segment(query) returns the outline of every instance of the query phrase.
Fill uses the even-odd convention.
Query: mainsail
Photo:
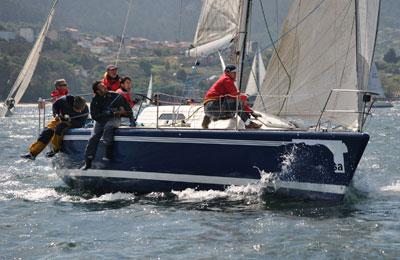
[[[51,24],[55,11],[56,5],[59,0],[54,0],[53,4],[46,21],[43,26],[35,43],[25,63],[14,84],[7,98],[14,98],[16,104],[18,104],[26,90],[30,82],[37,65],[43,45],[45,38]]]
[[[263,62],[262,57],[260,50],[259,49],[257,53],[254,57],[251,70],[250,73],[245,93],[251,96],[253,96],[258,95],[260,87],[261,81],[262,83],[265,77],[265,66]]]
[[[255,109],[280,116],[291,117],[298,117],[316,123],[332,89],[351,90],[349,91],[335,91],[330,98],[324,114],[323,120],[355,130],[359,125],[359,113],[361,105],[362,97],[357,91],[367,89],[368,77],[374,51],[378,20],[380,0],[311,0],[305,1],[295,0],[290,9],[283,28],[277,50],[272,57],[269,63],[265,79],[261,87],[261,92],[264,96],[257,97],[255,104]]]
[[[195,57],[206,56],[219,50],[227,48],[235,38],[237,36],[238,32],[240,16],[240,0],[204,0],[204,1],[197,28],[193,45],[195,47],[189,50],[189,55]]]

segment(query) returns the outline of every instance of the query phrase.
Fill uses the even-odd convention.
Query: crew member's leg
[[[220,100],[211,101],[207,102],[204,106],[204,111],[205,115],[203,119],[202,126],[203,128],[207,129],[211,121],[211,120],[216,121],[220,119],[225,119],[227,118],[227,114],[224,107],[222,107],[222,103],[224,103],[220,101],[224,99],[220,99]]]
[[[121,119],[119,118],[115,118],[111,120],[110,120],[105,124],[104,129],[103,137],[103,141],[105,145],[105,155],[103,159],[107,160],[111,160],[113,155],[113,151],[114,135],[115,129],[119,127],[121,122]]]
[[[71,127],[71,123],[64,121],[63,121],[56,126],[54,135],[53,136],[51,140],[51,144],[52,148],[46,155],[48,157],[52,157],[57,153],[58,153],[61,148],[62,143],[63,139],[64,133],[67,129]]]
[[[48,144],[50,141],[54,133],[56,126],[61,122],[57,119],[53,119],[47,126],[47,127],[43,129],[39,136],[39,137],[36,142],[31,145],[29,149],[29,153],[21,155],[22,159],[23,158],[34,160],[36,156],[42,152]]]
[[[85,163],[86,163],[83,169],[87,169],[92,167],[91,166],[92,162],[95,156],[100,139],[103,134],[105,124],[100,123],[96,122],[87,146],[85,152]]]
[[[249,113],[245,111],[245,106],[243,101],[242,100],[230,99],[226,99],[226,102],[224,103],[226,106],[226,110],[234,112],[237,111],[238,114],[244,123],[246,128],[252,128],[256,129],[261,127],[261,125],[255,123],[250,120],[250,115]]]

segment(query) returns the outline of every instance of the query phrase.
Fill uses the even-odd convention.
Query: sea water
[[[236,186],[223,191],[198,191],[191,189],[166,193],[153,193],[143,196],[126,193],[105,194],[100,197],[89,194],[80,194],[66,187],[53,170],[50,160],[41,155],[33,162],[20,159],[19,154],[24,153],[38,135],[38,111],[32,107],[20,107],[12,118],[0,118],[0,259],[36,259],[40,258],[79,259],[221,259],[314,258],[400,258],[400,151],[400,103],[396,103],[394,108],[375,109],[367,124],[366,131],[372,136],[355,176],[353,186],[343,203],[334,205],[320,202],[295,202],[274,198],[262,194],[260,185]]]

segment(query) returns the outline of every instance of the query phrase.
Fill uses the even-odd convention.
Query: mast
[[[243,0],[240,7],[241,11],[240,23],[239,30],[239,38],[235,51],[236,58],[236,62],[238,65],[238,77],[237,81],[239,82],[239,91],[242,91],[243,87],[243,70],[247,39],[248,29],[250,19],[250,15],[252,4],[252,0]]]
[[[356,41],[356,58],[355,56],[356,63],[356,67],[357,89],[361,91],[363,84],[363,75],[361,74],[362,68],[361,69],[362,63],[362,59],[360,59],[361,53],[361,44],[360,40],[361,40],[360,34],[359,5],[359,0],[355,0],[354,5],[355,3],[355,25],[356,31],[355,35]],[[358,111],[362,111],[363,112],[359,114],[358,119],[358,131],[361,132],[363,127],[362,122],[363,122],[365,107],[365,102],[364,105],[360,101],[360,97],[356,97],[358,98]]]

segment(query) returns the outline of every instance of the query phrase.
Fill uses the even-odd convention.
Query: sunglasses
[[[68,85],[66,84],[60,84],[62,85],[57,85],[63,87],[64,85],[64,87]]]

